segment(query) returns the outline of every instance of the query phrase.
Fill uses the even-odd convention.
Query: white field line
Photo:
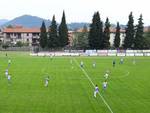
[[[82,70],[84,74],[88,79],[93,86],[94,88],[95,86],[95,85],[85,70],[82,68],[80,66],[76,59],[74,59],[75,62],[78,67]],[[107,107],[111,113],[114,113],[111,108],[102,95],[98,92],[99,95]]]

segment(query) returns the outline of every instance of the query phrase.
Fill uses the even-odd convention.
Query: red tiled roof
[[[28,28],[18,27],[15,27],[11,28],[5,28],[3,29],[3,33],[40,33],[40,28]]]

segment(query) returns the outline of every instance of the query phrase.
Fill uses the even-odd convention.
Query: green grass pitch
[[[119,65],[120,57],[54,57],[51,61],[51,58],[47,57],[35,57],[29,56],[29,53],[8,52],[8,56],[12,61],[9,71],[12,77],[10,86],[5,76],[5,70],[8,64],[8,59],[5,55],[5,52],[0,52],[0,113],[149,113],[150,111],[150,57],[136,57],[136,62],[135,66],[132,62],[134,58],[132,57],[125,57],[124,60],[125,61],[123,65]],[[108,68],[110,71],[110,75],[108,81],[108,85],[107,90],[102,92],[102,83],[104,79],[103,75]],[[97,95],[97,98],[94,98],[93,94],[94,90],[92,83],[97,84],[100,90],[100,95]],[[44,87],[44,79],[48,74],[50,78],[48,87]],[[81,60],[83,61],[85,66],[83,70],[78,66]],[[116,67],[112,68],[112,63],[113,59],[116,59]],[[96,68],[91,67],[94,60],[96,63]],[[71,66],[70,59],[74,59]]]

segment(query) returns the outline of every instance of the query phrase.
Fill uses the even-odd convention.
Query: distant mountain
[[[8,22],[10,20],[4,19],[0,19],[0,26]]]
[[[83,22],[81,23],[72,23],[68,24],[68,29],[71,30],[76,30],[80,28],[82,28],[86,25],[88,28],[90,24],[89,23],[85,23]]]
[[[12,20],[9,21],[4,19],[2,20],[0,20],[0,27],[5,27],[11,25],[19,25],[30,28],[37,27],[41,27],[41,26],[43,19],[47,27],[49,27],[51,23],[51,22],[50,20],[46,20],[46,19],[35,16],[27,15],[22,15],[24,16],[17,17]],[[67,24],[68,25],[68,29],[71,30],[76,30],[84,27],[85,24],[88,28],[90,25],[90,23],[82,22],[77,22],[75,23],[76,22]],[[121,28],[125,28],[125,25],[121,25],[120,24]],[[116,27],[116,26],[115,24],[111,24],[112,27]],[[59,26],[59,23],[58,24]]]
[[[8,21],[4,21],[6,22],[2,24],[0,24],[1,27],[5,27],[11,25],[21,25],[22,26],[31,28],[36,27],[41,27],[41,26],[43,19],[47,27],[50,26],[51,21],[49,20],[44,19],[36,16],[26,15],[22,15],[24,16],[17,17],[12,20]],[[81,28],[83,28],[84,24],[85,25],[89,26],[89,23],[71,23],[69,24],[68,25],[68,29],[71,30],[75,30]]]
[[[2,25],[2,27],[4,27],[10,25],[20,25],[26,27],[31,27],[29,28],[36,27],[41,27],[42,21],[44,21],[45,22],[47,26],[49,26],[51,22],[52,21],[48,20],[35,16],[28,15],[25,15],[18,17],[10,21],[9,21]]]

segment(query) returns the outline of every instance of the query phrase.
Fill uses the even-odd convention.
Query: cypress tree
[[[144,49],[150,49],[150,27],[148,27],[148,31],[147,29],[146,33],[144,33]]]
[[[103,45],[104,49],[109,49],[110,47],[110,41],[109,43],[110,37],[110,23],[108,18],[107,17],[105,24],[104,34],[103,41]]]
[[[135,31],[134,28],[134,21],[132,13],[132,11],[129,16],[129,21],[128,21],[126,30],[125,35],[126,35],[124,41],[123,47],[126,49],[129,48],[133,48],[134,40]]]
[[[57,32],[57,25],[55,19],[55,14],[52,19],[52,20],[51,24],[49,28],[48,39],[48,48],[54,48],[59,47],[59,42]]]
[[[64,46],[68,45],[69,41],[68,36],[68,30],[66,22],[65,12],[63,10],[63,14],[60,26],[59,27],[59,39],[60,47],[66,47]]]
[[[92,20],[92,23],[90,25],[90,29],[88,39],[89,37],[89,43],[90,49],[94,49],[94,45],[95,35],[96,28],[95,23],[96,19],[95,21],[96,15],[96,14],[95,12]]]
[[[40,37],[40,45],[43,49],[44,48],[47,46],[47,34],[46,27],[44,22],[43,20],[42,25],[40,29],[41,32]]]
[[[119,48],[120,44],[120,26],[118,21],[117,23],[116,32],[114,42],[114,46],[115,48]]]
[[[139,19],[138,20],[138,24],[136,28],[136,33],[134,43],[134,49],[143,49],[144,47],[144,34],[143,36],[144,33],[143,28],[144,30],[143,24],[145,24],[141,21],[144,20],[142,18],[142,14],[141,14]]]
[[[90,49],[98,49],[102,48],[102,43],[103,29],[103,25],[100,18],[99,12],[96,12],[96,14],[95,12],[92,20],[92,24],[90,26],[89,37],[88,35]]]

